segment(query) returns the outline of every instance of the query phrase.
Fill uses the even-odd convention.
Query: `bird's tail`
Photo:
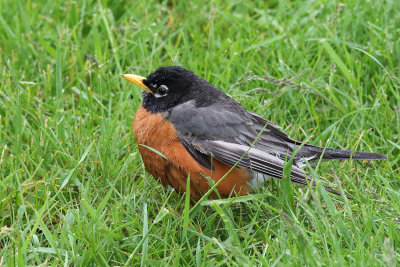
[[[388,158],[384,155],[376,153],[364,152],[347,150],[333,149],[309,145],[304,145],[300,152],[300,156],[309,157],[313,157],[314,160],[319,160],[322,154],[322,159],[330,160],[331,159],[343,159],[364,160],[384,160]]]

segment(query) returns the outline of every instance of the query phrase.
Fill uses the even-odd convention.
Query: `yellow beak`
[[[145,84],[144,86],[143,80],[146,78],[137,75],[129,74],[123,74],[122,77],[131,82],[137,85],[142,89],[150,93],[152,93],[151,89],[149,89]]]

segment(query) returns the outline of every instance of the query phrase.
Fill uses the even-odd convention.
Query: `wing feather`
[[[251,148],[248,146],[235,144],[222,141],[210,141],[212,142],[203,143],[197,142],[196,147],[200,148],[201,152],[210,155],[216,159],[232,166],[236,164],[240,167],[244,167],[269,176],[277,178],[282,178],[285,161],[268,153],[262,151],[255,148]],[[306,172],[296,166],[292,166],[291,174],[290,176],[292,181],[296,183],[304,184],[308,183],[305,180],[307,179]]]

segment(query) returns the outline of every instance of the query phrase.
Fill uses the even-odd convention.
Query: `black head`
[[[177,105],[193,99],[200,101],[204,98],[208,98],[212,95],[220,91],[203,79],[194,74],[194,72],[178,66],[168,66],[164,67],[160,67],[153,72],[146,78],[134,75],[125,74],[123,77],[143,88],[143,107],[153,113],[165,112]]]

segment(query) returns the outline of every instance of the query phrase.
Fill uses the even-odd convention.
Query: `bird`
[[[170,186],[183,196],[187,189],[188,180],[191,200],[197,201],[207,193],[210,198],[225,198],[249,194],[256,188],[263,186],[270,177],[281,179],[284,174],[284,166],[288,159],[293,158],[290,174],[290,182],[302,185],[315,184],[308,173],[302,169],[308,163],[312,164],[321,160],[342,159],[365,160],[383,160],[387,157],[381,154],[319,147],[292,139],[275,124],[254,113],[247,110],[232,98],[192,71],[180,66],[161,66],[146,77],[130,74],[120,75],[125,79],[135,84],[142,89],[142,102],[137,111],[132,125],[133,135],[146,170],[165,187]],[[339,195],[337,191],[325,186],[326,191]],[[213,184],[218,186],[212,193],[208,192]]]

